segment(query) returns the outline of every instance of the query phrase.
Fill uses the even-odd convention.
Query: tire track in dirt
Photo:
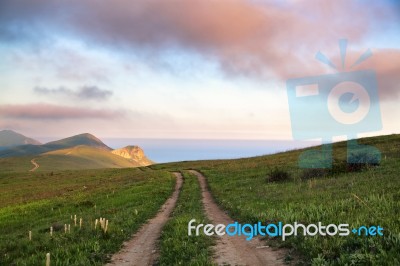
[[[250,241],[246,241],[245,236],[232,236],[224,235],[218,237],[216,246],[215,247],[215,251],[214,262],[220,265],[250,265],[254,266],[259,265],[284,265],[282,259],[284,255],[282,251],[274,251],[258,238],[254,238]],[[215,224],[224,224],[226,225],[234,222],[215,202],[211,194],[208,189],[206,178],[200,173],[194,170],[190,170],[190,172],[196,175],[200,184],[202,192],[202,199],[207,217]]]
[[[39,164],[35,162],[35,159],[32,159],[31,162],[34,166],[35,167],[28,171],[32,172],[39,168]]]
[[[169,218],[171,213],[175,206],[178,198],[183,181],[182,175],[179,173],[174,173],[176,180],[175,190],[172,195],[164,204],[160,209],[157,215],[151,219],[134,235],[132,239],[124,243],[124,246],[121,251],[113,255],[111,261],[112,262],[106,265],[113,266],[131,266],[136,265],[140,266],[151,265],[156,261],[159,255],[157,249],[157,243],[162,229]]]

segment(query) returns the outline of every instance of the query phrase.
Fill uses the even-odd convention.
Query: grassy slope
[[[117,251],[124,240],[128,239],[147,219],[153,216],[164,202],[170,195],[174,186],[174,179],[170,173],[159,171],[144,171],[140,169],[110,169],[106,170],[67,171],[55,173],[14,173],[0,172],[0,192],[1,196],[0,211],[0,265],[39,265],[44,264],[46,251],[51,253],[52,264],[59,265],[102,265],[107,259],[109,255]],[[94,220],[100,217],[105,217],[110,221],[108,233],[104,234],[99,229],[93,230]],[[64,234],[63,230],[54,232],[53,238],[49,234],[49,227],[56,224],[71,224],[71,234]],[[70,217],[75,214],[83,219],[83,228],[75,227]],[[28,230],[32,231],[32,241],[28,240]]]
[[[400,263],[400,178],[398,174],[400,170],[400,135],[395,135],[361,139],[361,143],[374,145],[381,150],[383,159],[381,165],[376,168],[357,173],[344,173],[338,175],[304,181],[300,180],[303,171],[297,167],[297,158],[302,150],[288,152],[267,156],[235,160],[203,161],[165,164],[152,166],[153,169],[182,169],[195,168],[200,170],[208,177],[209,185],[214,196],[221,206],[229,212],[231,216],[243,222],[266,221],[272,221],[314,223],[320,221],[324,223],[348,223],[352,226],[369,225],[382,225],[385,229],[385,237],[356,237],[352,235],[348,237],[302,237],[290,238],[283,245],[294,247],[304,255],[305,263],[339,264],[352,263],[359,265],[378,264],[383,265]],[[267,183],[266,179],[268,172],[275,167],[288,171],[292,176],[292,181],[281,183]],[[342,160],[346,157],[345,142],[334,144],[334,155],[337,160]]]
[[[11,158],[0,158],[0,172],[5,173],[23,172],[24,171],[26,172],[33,168],[33,166],[31,162],[30,162],[32,158],[30,157],[13,157]]]
[[[75,170],[84,169],[115,168],[137,167],[141,164],[126,159],[120,156],[113,154],[109,151],[86,146],[79,146],[71,148],[44,153],[40,155],[8,158],[0,158],[0,166],[3,171],[13,172],[18,171],[28,171],[34,167],[30,161],[33,159],[41,166],[35,171],[51,171],[75,169]]]
[[[79,169],[113,168],[132,167],[140,166],[139,164],[114,154],[109,151],[86,146],[79,146],[71,148],[44,153],[35,160],[40,166],[39,170],[56,170]]]

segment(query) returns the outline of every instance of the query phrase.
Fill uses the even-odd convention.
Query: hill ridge
[[[72,147],[80,145],[86,145],[94,147],[96,147],[107,150],[113,150],[105,144],[99,139],[93,135],[89,133],[81,133],[83,134],[73,135],[73,136],[54,141],[49,142],[45,144],[44,145],[44,146],[51,147],[66,147],[64,148]]]

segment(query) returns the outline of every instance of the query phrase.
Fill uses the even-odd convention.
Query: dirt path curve
[[[34,166],[35,167],[30,170],[28,170],[32,172],[39,168],[39,164],[35,162],[35,159],[32,159],[31,162]]]
[[[263,266],[268,265],[284,265],[282,259],[284,255],[282,251],[273,251],[257,238],[254,238],[250,241],[246,241],[244,236],[235,236],[233,237],[225,235],[218,238],[215,248],[215,253],[214,262],[220,265],[250,265],[254,266],[261,265]],[[203,204],[208,218],[215,224],[224,224],[226,225],[235,222],[224,212],[223,212],[215,202],[211,194],[208,189],[206,179],[201,173],[192,170],[189,171],[197,176],[201,187]]]
[[[132,239],[125,243],[123,249],[112,257],[111,263],[106,265],[131,266],[136,265],[140,266],[151,265],[157,260],[158,256],[156,245],[162,229],[169,217],[176,204],[182,184],[182,175],[179,173],[174,173],[177,179],[175,189],[172,195],[164,204],[156,216],[148,221],[134,236]]]

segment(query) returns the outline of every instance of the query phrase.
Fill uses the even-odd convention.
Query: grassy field
[[[31,162],[32,157],[13,157],[11,158],[1,158],[0,160],[0,164],[1,174],[8,173],[13,174],[17,172],[26,172],[33,168],[33,164]]]
[[[140,169],[80,170],[79,171],[20,173],[0,173],[0,191],[1,195],[0,208],[0,265],[44,265],[46,252],[51,252],[52,265],[102,265],[108,260],[109,255],[118,251],[123,241],[127,239],[149,218],[153,216],[164,202],[171,194],[176,180],[170,173],[162,171],[144,171]],[[107,232],[101,230],[99,225],[94,229],[95,220],[101,217],[105,218],[110,221]],[[71,232],[64,233],[64,224],[71,224]],[[32,241],[28,239],[28,231],[32,231]],[[77,215],[77,226],[74,225],[73,217]],[[52,237],[50,233],[51,225],[54,231]],[[79,222],[82,217],[82,226],[80,229]]]
[[[384,226],[384,237],[360,236],[351,235],[347,237],[292,237],[284,242],[280,242],[281,246],[293,248],[301,253],[303,257],[299,263],[319,265],[400,265],[400,135],[393,135],[374,138],[362,139],[361,143],[374,145],[382,151],[382,161],[380,166],[362,170],[361,172],[340,172],[318,177],[304,179],[304,170],[297,167],[297,159],[302,150],[288,152],[267,156],[235,160],[203,161],[166,164],[153,166],[154,169],[185,169],[194,168],[203,172],[208,179],[210,188],[217,202],[234,218],[243,222],[269,221],[274,222],[281,221],[285,223],[300,222],[305,224],[321,222],[325,224],[336,223],[348,223],[352,227],[376,225]],[[274,169],[282,170],[290,175],[290,179],[284,182],[267,182],[267,176]],[[334,155],[337,162],[346,159],[346,142],[334,144]]]
[[[158,263],[160,265],[212,265],[211,258],[211,247],[215,239],[202,235],[195,237],[187,235],[187,223],[192,219],[196,219],[196,223],[208,223],[204,215],[201,199],[201,192],[197,177],[187,171],[183,172],[184,181],[182,189],[175,209],[170,220],[166,225],[162,232],[160,244],[160,259]]]
[[[115,169],[64,171],[41,171],[30,173],[20,165],[29,166],[27,158],[0,160],[0,165],[15,166],[15,171],[8,168],[0,172],[0,265],[43,265],[45,260],[45,253],[50,252],[54,265],[102,265],[138,227],[155,214],[173,190],[175,179],[169,171],[183,171],[184,183],[177,206],[162,233],[160,245],[161,250],[160,265],[201,265],[210,263],[210,249],[213,239],[202,237],[188,238],[187,233],[187,224],[192,218],[205,221],[198,182],[184,169],[197,169],[207,177],[210,189],[217,202],[235,219],[245,223],[260,221],[291,223],[296,221],[306,224],[321,222],[325,224],[336,223],[348,223],[352,227],[378,225],[384,227],[384,236],[356,236],[352,234],[346,237],[290,237],[284,242],[274,239],[266,239],[269,245],[276,245],[288,248],[300,254],[300,258],[294,258],[298,264],[310,265],[400,265],[400,135],[361,139],[360,143],[377,146],[382,153],[382,160],[379,166],[369,167],[356,172],[350,172],[341,166],[346,157],[346,142],[334,143],[335,171],[316,171],[311,173],[299,168],[297,164],[298,158],[303,149],[271,155],[244,159],[185,162],[156,165],[132,169]],[[109,220],[108,232],[104,233],[98,228],[94,230],[94,220],[103,217]],[[272,182],[267,178],[275,171],[287,173],[287,180]],[[84,221],[81,229],[71,219],[75,214]],[[64,224],[71,224],[71,233],[64,233]],[[52,237],[49,232],[50,225],[55,229]],[[28,231],[32,231],[32,241],[28,240]]]

